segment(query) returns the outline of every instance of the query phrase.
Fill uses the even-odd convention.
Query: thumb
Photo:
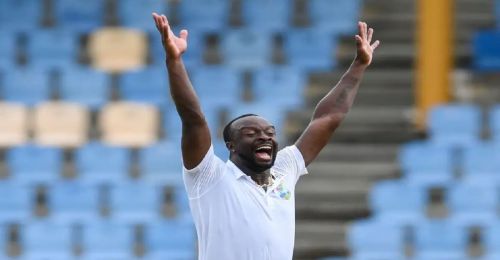
[[[184,29],[180,31],[180,38],[181,38],[187,41],[188,33],[189,32],[185,29]]]

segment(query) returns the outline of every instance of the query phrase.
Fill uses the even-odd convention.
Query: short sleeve
[[[298,148],[294,145],[288,146],[279,151],[274,165],[278,171],[287,174],[287,175],[292,174],[296,183],[300,176],[304,175],[308,173],[302,154]]]
[[[183,164],[183,177],[187,192],[190,198],[197,198],[203,195],[203,194],[220,180],[224,172],[224,162],[214,154],[213,146],[211,146],[202,160],[197,166],[188,170]]]

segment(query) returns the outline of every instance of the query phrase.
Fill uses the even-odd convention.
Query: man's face
[[[274,126],[272,125],[263,118],[258,116],[248,116],[235,121],[231,126],[231,130],[232,136],[231,141],[233,145],[233,153],[245,162],[247,167],[256,171],[263,171],[272,167],[276,158],[277,150],[276,132]]]

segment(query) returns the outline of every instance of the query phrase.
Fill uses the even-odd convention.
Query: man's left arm
[[[379,46],[379,40],[371,44],[373,32],[372,28],[368,28],[367,24],[363,22],[358,23],[359,34],[355,36],[357,50],[356,57],[347,71],[333,89],[320,100],[315,109],[311,120],[308,126],[298,139],[295,144],[303,156],[306,166],[312,162],[328,142],[331,136],[351,108],[365,70],[371,63],[374,50]]]

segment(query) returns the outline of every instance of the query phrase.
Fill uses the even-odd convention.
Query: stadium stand
[[[92,66],[98,69],[113,73],[118,73],[129,70],[143,67],[145,65],[147,57],[147,42],[145,33],[137,30],[116,27],[118,28],[107,27],[94,32],[90,35],[89,44],[89,55],[91,60]]]
[[[103,143],[95,142],[90,142],[79,148],[75,151],[74,158],[74,162],[78,178],[85,182],[93,184],[110,184],[120,182],[124,180],[128,177],[131,170],[131,156],[130,151],[123,147],[111,146]],[[106,160],[101,159],[106,157]]]
[[[120,102],[108,103],[101,111],[99,115],[99,123],[103,141],[113,145],[132,147],[139,147],[149,145],[157,140],[157,132],[159,125],[159,117],[157,108],[149,104],[143,103],[138,103],[124,101]]]
[[[354,250],[353,259],[400,259],[404,258],[403,250],[404,248],[404,235],[402,229],[390,224],[389,222],[381,223],[367,221],[365,222],[358,222],[352,226],[349,234],[348,241],[349,245]],[[380,239],[380,234],[383,234],[384,238]]]
[[[61,172],[62,171],[63,157],[61,149],[59,148],[44,147],[30,144],[27,144],[15,147],[7,151],[6,160],[10,174],[11,174],[10,178],[14,181],[27,184],[47,184],[60,178]]]
[[[122,99],[135,102],[148,103],[157,106],[164,106],[168,102],[170,98],[168,94],[169,92],[168,79],[164,69],[160,67],[156,68],[148,68],[139,70],[129,71],[121,76],[120,81],[120,90]]]
[[[469,227],[478,226],[484,252],[481,259],[499,259],[499,226],[494,209],[498,204],[498,142],[500,134],[500,109],[496,107],[457,106],[446,106],[431,115],[428,140],[408,143],[416,137],[407,119],[408,109],[412,104],[411,73],[414,12],[413,1],[371,0],[293,0],[213,0],[153,1],[1,0],[0,5],[0,84],[1,90],[0,155],[2,159],[0,189],[0,258],[37,259],[137,259],[193,259],[196,253],[195,232],[188,211],[187,198],[181,184],[179,142],[181,126],[168,94],[163,49],[149,15],[152,10],[172,15],[176,32],[185,27],[191,31],[185,61],[211,127],[216,152],[224,159],[228,156],[219,132],[227,119],[246,112],[261,114],[273,122],[282,134],[282,144],[295,139],[309,119],[315,102],[341,77],[340,72],[352,61],[352,36],[357,18],[362,17],[377,29],[384,46],[373,69],[367,73],[355,107],[343,127],[338,129],[333,142],[310,168],[311,174],[297,186],[297,220],[296,259],[308,259],[333,254],[347,257],[351,249],[353,259],[405,259],[405,246],[412,246],[416,260],[431,257],[466,259]],[[64,144],[39,141],[45,128],[31,123],[29,116],[40,112],[41,104],[63,101],[77,104],[90,112],[89,125],[78,126],[78,141]],[[473,68],[479,72],[498,71],[497,31],[478,33],[472,48],[457,47],[458,65],[471,57],[464,49],[473,49]],[[491,17],[477,15],[476,10],[494,12],[484,0],[458,0],[456,9],[467,14],[466,18],[457,15],[457,41],[467,42],[474,30],[492,21]],[[436,187],[442,189],[449,214],[440,222],[429,219],[427,210],[435,201],[432,190]],[[179,214],[168,216],[162,212],[165,201],[171,201]],[[371,184],[374,180],[398,177],[398,169],[402,180]],[[356,218],[368,217],[371,212],[374,218],[348,226],[348,222]],[[50,127],[68,125],[54,115]],[[48,207],[48,215],[40,215],[36,210],[40,205]],[[19,245],[19,252],[11,252],[6,244]],[[37,189],[45,187],[45,198],[40,199]],[[244,98],[249,84],[253,98]],[[48,31],[62,33],[49,40]],[[133,251],[142,242],[144,252]],[[245,73],[250,73],[251,83],[246,82]],[[484,143],[484,130],[491,135]],[[137,236],[136,225],[144,233]],[[274,56],[281,56],[282,62],[276,62]],[[47,240],[47,233],[55,235]],[[377,239],[383,233],[386,239]]]
[[[59,87],[59,94],[61,99],[65,101],[79,104],[88,108],[88,109],[95,110],[102,108],[111,98],[111,79],[106,73],[86,67],[77,65],[73,65],[64,68],[61,72],[61,77]]]
[[[222,49],[225,62],[229,67],[239,69],[251,69],[264,66],[270,63],[271,53],[273,48],[271,35],[255,30],[239,30],[235,31],[230,31],[224,34],[222,41]]]
[[[39,260],[46,259],[72,259],[72,235],[70,226],[55,222],[54,223],[42,221],[36,221],[23,225],[21,238],[23,249],[23,256],[29,259],[35,259]]]
[[[9,147],[22,144],[28,141],[28,109],[24,106],[16,103],[2,102],[0,104],[0,116],[3,120],[0,121],[0,147]]]
[[[260,0],[242,0],[242,19],[245,27],[253,30],[257,30],[264,33],[268,32],[275,33],[284,32],[290,28],[293,13],[292,6],[285,0],[276,0],[272,1]]]
[[[34,136],[34,141],[40,145],[64,147],[77,147],[83,145],[87,140],[87,135],[89,127],[89,115],[87,110],[80,105],[72,103],[56,102],[46,102],[39,105],[35,108],[32,116]]]
[[[44,68],[40,68],[28,67],[19,69],[15,67],[11,67],[4,72],[3,81],[2,97],[5,101],[21,103],[30,106],[35,105],[49,99],[51,95],[52,91],[49,81],[49,76],[47,72]]]
[[[474,66],[476,70],[486,72],[490,72],[497,71],[500,67],[500,48],[498,47],[500,42],[500,33],[496,30],[489,31],[478,31],[474,39]]]

